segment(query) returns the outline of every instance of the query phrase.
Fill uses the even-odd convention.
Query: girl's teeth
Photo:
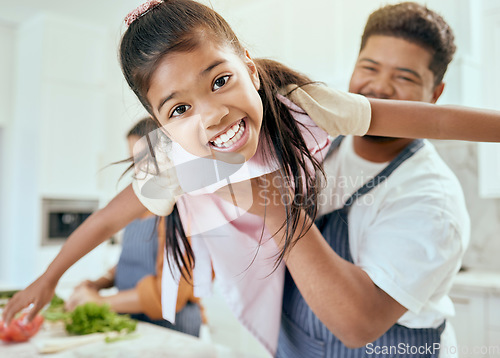
[[[223,148],[227,148],[231,146],[237,141],[240,139],[243,134],[242,126],[242,122],[240,120],[240,122],[236,124],[232,127],[224,134],[221,135],[216,139],[212,142],[217,146]]]

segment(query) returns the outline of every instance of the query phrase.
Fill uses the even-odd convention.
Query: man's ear
[[[247,65],[251,79],[257,91],[258,90],[260,89],[260,83],[259,76],[256,64],[255,64],[248,51],[248,50],[245,49],[245,64]]]
[[[436,103],[439,98],[443,92],[445,85],[445,84],[446,83],[442,82],[436,86],[433,92],[432,98],[432,102],[430,103]]]

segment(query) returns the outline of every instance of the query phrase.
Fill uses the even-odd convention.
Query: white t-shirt
[[[462,258],[469,241],[470,224],[462,190],[456,177],[439,156],[430,142],[424,141],[425,145],[411,157],[404,162],[383,182],[353,203],[348,216],[350,249],[354,263],[365,271],[374,283],[409,310],[397,321],[402,325],[413,328],[438,327],[446,316],[454,315],[454,307],[448,295],[453,277],[460,268]],[[388,163],[374,163],[363,159],[354,152],[352,137],[346,137],[340,146],[324,163],[325,171],[329,180],[320,200],[327,198],[333,199],[321,203],[320,215],[341,208],[343,202],[360,187],[383,169]]]

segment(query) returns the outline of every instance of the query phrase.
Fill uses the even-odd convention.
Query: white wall
[[[11,120],[12,114],[12,110],[11,106],[13,86],[12,70],[15,64],[13,54],[15,50],[15,44],[14,39],[15,30],[13,24],[3,23],[0,22],[0,47],[2,50],[2,56],[0,56],[0,77],[3,81],[0,81],[0,127],[8,124]]]
[[[117,33],[104,26],[91,25],[73,18],[68,18],[48,13],[40,13],[6,29],[0,27],[0,41],[9,49],[5,39],[11,39],[12,50],[2,61],[10,60],[13,65],[2,68],[12,79],[10,84],[6,80],[0,89],[9,89],[11,99],[5,107],[12,115],[11,120],[5,121],[2,148],[2,166],[9,169],[3,172],[1,183],[2,205],[0,253],[0,283],[17,287],[25,286],[43,271],[59,250],[59,246],[40,247],[41,237],[41,198],[67,198],[100,199],[102,206],[127,184],[126,180],[117,185],[119,175],[125,166],[104,167],[109,164],[127,157],[125,132],[143,111],[124,86],[116,56]],[[103,249],[98,249],[75,266],[68,275],[75,281],[101,273],[107,263]]]
[[[12,93],[14,89],[13,71],[15,67],[14,55],[15,49],[15,38],[14,40],[15,30],[14,25],[7,23],[0,23],[0,47],[2,50],[2,56],[0,56],[0,91],[0,249],[6,247],[8,239],[6,225],[6,214],[9,210],[6,198],[8,194],[7,182],[8,172],[6,164],[8,149],[10,142],[10,138],[12,119]],[[4,260],[0,260],[0,272],[7,270],[7,265]]]

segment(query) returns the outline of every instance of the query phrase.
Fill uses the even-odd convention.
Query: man
[[[440,348],[450,344],[440,340],[446,324],[445,317],[453,313],[453,305],[448,294],[469,240],[469,220],[461,188],[455,176],[439,157],[432,145],[428,141],[368,136],[336,138],[324,164],[328,185],[319,200],[324,216],[315,222],[323,237],[314,229],[298,242],[286,260],[288,270],[286,278],[278,357],[359,357],[372,356],[395,357],[438,357]],[[417,101],[435,103],[444,89],[443,76],[455,50],[453,32],[439,15],[416,3],[384,6],[369,17],[362,38],[361,48],[349,86],[351,92],[374,98]]]

